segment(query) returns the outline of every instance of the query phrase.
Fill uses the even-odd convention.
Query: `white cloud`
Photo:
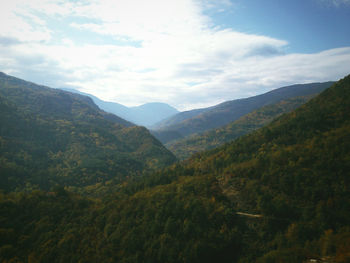
[[[209,17],[203,15],[203,10],[210,8],[219,9],[231,4],[228,0],[215,1],[183,0],[174,1],[160,0],[106,0],[74,1],[34,0],[13,0],[0,11],[0,70],[34,81],[55,87],[66,86],[74,86],[104,99],[130,105],[154,101],[161,101],[169,103],[181,109],[211,105],[225,100],[249,96],[286,84],[314,81],[334,80],[347,74],[350,67],[350,48],[336,49],[313,54],[285,54],[286,41],[264,36],[236,32],[232,29],[224,29],[215,27]],[[98,45],[93,42],[98,38],[103,40]],[[86,36],[84,42],[78,41],[80,36]]]
[[[0,19],[0,37],[14,38],[20,41],[46,41],[50,39],[50,34],[49,30],[45,26],[45,22],[37,16],[33,15],[25,10],[24,5],[25,1],[19,1],[15,0],[13,1],[7,1],[1,4]]]
[[[333,4],[336,4],[334,5],[338,6],[342,4],[346,4],[346,5],[350,4],[350,0],[332,0]]]
[[[324,4],[330,5],[334,6],[339,7],[343,5],[350,5],[350,0],[316,0]]]

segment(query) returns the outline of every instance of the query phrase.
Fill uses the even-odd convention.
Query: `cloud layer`
[[[335,80],[349,73],[350,63],[350,47],[328,50],[314,54],[286,54],[288,42],[266,36],[238,32],[233,29],[219,27],[205,14],[209,10],[219,12],[231,4],[228,0],[215,1],[180,0],[176,1],[164,0],[130,0],[126,1],[106,0],[55,1],[51,0],[14,0],[3,4],[0,13],[0,70],[36,82],[54,87],[70,86],[95,95],[103,99],[129,105],[135,105],[155,101],[166,102],[182,110],[197,107],[209,106],[226,100],[249,96],[288,84],[318,81]]]

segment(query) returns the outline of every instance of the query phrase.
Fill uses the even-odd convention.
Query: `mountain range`
[[[104,101],[90,94],[79,91],[75,89],[63,88],[61,89],[74,93],[78,93],[90,97],[94,102],[98,106],[103,110],[107,112],[112,113],[124,119],[141,126],[150,127],[155,124],[180,112],[173,107],[165,103],[161,103],[157,102],[149,103],[134,107],[127,107],[121,104],[113,102]]]
[[[256,262],[260,263],[281,262],[291,263],[314,262],[346,263],[350,261],[350,110],[350,76],[347,76],[291,112],[281,115],[263,127],[216,148],[199,153],[184,161],[175,163],[159,170],[134,176],[130,175],[119,181],[102,183],[87,186],[95,193],[87,193],[85,184],[76,186],[82,194],[70,191],[60,184],[48,191],[21,191],[0,193],[0,262],[148,262],[161,263],[190,262],[197,263],[224,262]],[[52,163],[61,163],[54,159],[46,159],[43,163],[36,161],[43,155],[52,153],[45,151],[47,141],[55,141],[45,139],[44,132],[58,130],[66,138],[76,138],[70,129],[76,126],[75,134],[82,134],[79,138],[96,145],[104,141],[94,139],[101,136],[91,125],[101,126],[105,122],[104,118],[81,101],[72,100],[75,106],[71,108],[65,106],[72,114],[70,118],[56,118],[68,115],[57,112],[52,119],[39,109],[35,115],[29,104],[17,111],[14,105],[16,96],[26,100],[32,96],[25,93],[26,89],[16,89],[11,82],[12,96],[4,96],[9,92],[5,86],[6,94],[1,93],[1,128],[1,179],[7,171],[11,181],[23,171],[25,162],[46,167],[37,178],[44,178],[52,172]],[[41,93],[36,93],[37,103],[36,108],[49,107],[39,102],[47,98],[40,87]],[[36,147],[35,151],[28,152],[27,142],[40,142],[44,148]],[[83,179],[86,171],[82,169],[70,175]],[[22,129],[31,123],[36,127],[40,124],[43,130]],[[262,114],[262,123],[269,116],[267,108],[263,108]],[[115,160],[103,159],[106,170]],[[11,144],[11,138],[21,139],[25,143]],[[124,146],[132,144],[140,136],[133,136]],[[17,159],[13,158],[3,150],[16,152]],[[121,167],[128,167],[129,163],[126,155]],[[91,124],[79,128],[82,124],[77,120],[83,120]],[[73,171],[77,166],[66,167],[66,172]],[[103,137],[109,138],[109,132],[104,128]],[[89,155],[95,156],[95,149],[91,148]],[[72,147],[81,147],[77,140]],[[148,133],[143,133],[145,139],[150,138]],[[100,168],[96,172],[98,176],[103,172]],[[68,94],[54,93],[60,97]],[[123,133],[130,136],[128,132],[122,128]],[[2,169],[5,162],[7,170]],[[36,133],[41,140],[35,138]]]
[[[164,145],[171,151],[180,159],[184,159],[188,158],[194,154],[206,150],[216,148],[224,144],[232,141],[240,137],[266,125],[281,115],[296,109],[318,94],[295,97],[281,101],[277,103],[266,105],[243,116],[237,120],[219,128],[214,129],[201,133],[191,135],[182,139],[169,142]]]
[[[266,105],[276,103],[282,100],[294,97],[316,94],[330,87],[335,82],[327,82],[323,83],[315,83],[295,85],[279,88],[263,94],[243,99],[228,101],[212,107],[184,112],[179,113],[174,116],[160,122],[153,126],[152,127],[152,134],[158,138],[161,142],[166,143],[186,137],[192,134],[199,133],[223,126],[238,119],[243,116]]]

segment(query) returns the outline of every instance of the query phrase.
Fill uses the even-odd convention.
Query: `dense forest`
[[[263,223],[254,234],[256,242],[261,242],[254,251],[266,254],[260,258],[259,262],[300,262],[308,258],[320,258],[331,257],[334,262],[349,262],[350,226],[350,158],[350,77],[348,76],[317,97],[293,112],[282,116],[267,126],[220,148],[202,154],[188,161],[188,166],[205,174],[215,174],[225,194],[234,204],[236,210],[253,213],[261,214]]]
[[[87,97],[63,91],[40,86],[2,74],[0,74],[0,175],[0,189],[6,190],[23,189],[44,189],[48,190],[55,185],[72,186],[84,186],[112,180],[123,179],[130,175],[140,174],[147,170],[160,168],[175,162],[175,157],[143,127],[137,127],[126,121],[114,115],[103,112]]]
[[[270,104],[274,104],[286,99],[317,94],[330,87],[334,82],[325,82],[323,83],[317,83],[301,84],[278,88],[263,94],[247,98],[228,101],[219,104],[208,108],[191,110],[186,112],[181,112],[171,117],[160,122],[152,127],[152,132],[163,144],[187,137],[193,134],[200,133],[221,127],[237,120],[243,116]]]
[[[235,139],[251,132],[266,125],[279,116],[283,114],[291,111],[299,107],[317,94],[312,95],[295,97],[262,107],[254,111],[243,116],[237,120],[222,127],[198,134],[195,134],[185,138],[167,143],[164,145],[180,159],[186,159],[196,153],[218,147]]]
[[[80,191],[70,191],[68,187],[57,184],[47,190],[3,192],[0,196],[0,261],[5,263],[12,262],[241,262],[286,262],[297,263],[310,261],[346,263],[350,261],[350,118],[350,75],[296,110],[279,117],[266,126],[218,148],[197,154],[185,161],[174,164],[156,171],[148,170],[141,176],[130,176],[124,180],[85,185],[75,185]],[[2,96],[1,109],[13,106],[12,102]],[[6,145],[8,138],[1,135],[1,145]],[[0,172],[2,177],[9,170],[4,170]],[[16,165],[19,160],[13,160],[11,164]],[[31,152],[32,160],[36,156]]]

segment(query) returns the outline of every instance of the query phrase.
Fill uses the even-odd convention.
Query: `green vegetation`
[[[277,117],[293,110],[305,103],[316,95],[309,95],[307,96],[297,97],[281,101],[275,104],[265,106],[246,115],[245,115],[236,121],[229,124],[223,127],[200,134],[193,135],[180,140],[172,141],[164,145],[176,155],[178,159],[185,159],[198,152],[215,148],[234,140],[241,136],[249,133],[268,124]]]
[[[159,123],[153,128],[153,133],[163,144],[198,133],[202,133],[206,131],[221,127],[239,119],[241,117],[253,111],[270,104],[274,104],[287,99],[300,96],[306,96],[320,93],[322,91],[331,86],[334,82],[326,82],[324,83],[318,83],[302,84],[279,88],[263,94],[243,99],[228,101],[212,107],[208,108],[193,110],[179,113],[174,116]]]
[[[49,191],[13,192],[0,194],[0,261],[5,263],[14,262],[252,262],[276,262],[299,263],[312,259],[340,263],[350,262],[350,133],[350,75],[293,112],[281,116],[266,126],[219,148],[197,154],[191,158],[158,171],[128,178],[118,183],[99,183],[80,188],[84,196],[68,191],[60,185]],[[12,108],[11,102],[2,99],[0,109]],[[2,145],[8,141],[1,139]]]
[[[347,251],[350,233],[350,133],[350,75],[317,97],[293,112],[282,116],[267,126],[218,149],[203,153],[188,161],[188,167],[210,174],[216,174],[225,193],[235,205],[235,210],[264,215],[259,228],[252,232],[254,243],[248,242],[245,247],[250,251],[256,251],[256,257],[261,256],[259,262],[300,262],[308,258],[331,256],[334,262],[349,262],[350,256]]]
[[[133,186],[120,187],[119,192],[103,200],[91,200],[71,194],[60,188],[48,193],[35,191],[30,194],[4,195],[0,196],[0,261],[4,263],[9,262],[153,262],[212,262],[218,260],[222,262],[230,262],[239,256],[240,242],[239,223],[228,201],[222,194],[215,178],[211,177],[173,177],[169,183],[142,189],[139,183],[137,192],[133,192]],[[155,176],[143,182],[154,182],[158,178]]]
[[[167,150],[143,127],[125,127],[124,125],[129,123],[113,115],[108,114],[98,109],[89,98],[79,95],[40,86],[1,74],[0,79],[0,175],[0,189],[8,190],[23,189],[31,190],[36,188],[49,189],[54,185],[83,186],[104,182],[112,179],[117,180],[124,179],[128,176],[140,174],[147,170],[159,168],[170,164],[175,161],[175,157]]]

